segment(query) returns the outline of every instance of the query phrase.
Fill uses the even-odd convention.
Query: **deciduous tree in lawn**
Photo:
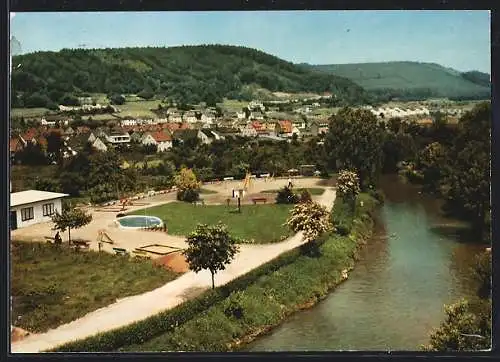
[[[342,198],[349,206],[351,212],[354,212],[355,206],[355,202],[356,198],[360,191],[359,179],[355,171],[343,170],[339,172],[337,180],[337,190],[338,196]]]
[[[68,230],[68,240],[69,246],[71,243],[71,229],[77,229],[84,226],[88,224],[92,221],[92,215],[87,213],[80,209],[74,208],[70,208],[68,209],[63,209],[62,213],[56,212],[52,219],[55,225],[54,228],[55,230],[59,230],[63,232]]]
[[[197,200],[199,196],[199,189],[201,185],[193,171],[190,169],[183,167],[179,172],[174,178],[174,182],[178,189],[177,199],[183,201],[192,202]]]
[[[329,218],[329,213],[325,207],[317,203],[311,201],[309,202],[299,203],[291,210],[290,215],[285,224],[295,232],[303,231],[303,235],[306,242],[306,250],[310,252],[314,255],[318,255],[319,250],[316,241],[322,234],[332,229],[332,225]]]
[[[229,233],[225,225],[220,223],[212,226],[204,224],[199,224],[193,232],[189,234],[187,239],[188,247],[184,252],[191,270],[198,272],[203,269],[210,270],[212,277],[212,290],[214,287],[214,277],[217,272],[225,269],[225,267],[233,258],[238,251],[238,247],[234,238]]]

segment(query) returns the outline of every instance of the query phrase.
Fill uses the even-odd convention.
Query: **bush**
[[[193,189],[184,189],[186,190],[181,190],[177,192],[177,200],[181,201],[190,202],[198,201],[199,199],[199,190]]]
[[[380,190],[376,189],[370,189],[368,192],[368,194],[380,203],[383,204],[385,201],[385,197],[384,193]]]
[[[312,197],[310,192],[306,189],[303,189],[301,192],[300,196],[300,200],[299,200],[301,203],[308,202],[312,201]]]
[[[279,204],[295,204],[299,202],[299,196],[298,196],[294,193],[293,193],[292,189],[286,186],[284,187],[278,191],[276,198],[276,203]]]
[[[118,105],[122,105],[124,104],[126,100],[124,96],[123,95],[115,94],[109,97],[111,104]]]
[[[354,213],[348,203],[346,203],[342,198],[337,198],[331,213],[331,220],[336,229],[338,234],[344,236],[348,235],[351,231],[352,226],[353,222]]]

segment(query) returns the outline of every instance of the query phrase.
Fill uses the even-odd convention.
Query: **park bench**
[[[122,248],[118,248],[114,247],[113,250],[114,251],[116,255],[127,255],[129,254],[127,250]]]
[[[205,204],[204,200],[202,199],[194,201],[191,203],[195,206],[201,205],[204,206]]]
[[[263,197],[258,197],[256,198],[252,198],[253,203],[256,204],[258,203],[256,202],[263,202],[265,204],[267,202],[267,198]]]
[[[49,243],[53,243],[55,242],[55,238],[53,237],[48,237],[46,236],[44,237],[48,244]]]

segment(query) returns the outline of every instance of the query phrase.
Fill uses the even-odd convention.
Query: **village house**
[[[200,140],[202,144],[209,144],[213,142],[214,136],[209,132],[211,131],[202,130],[198,130],[197,136]]]
[[[306,124],[305,120],[302,119],[298,120],[292,121],[292,125],[298,129],[303,130],[306,128]]]
[[[161,131],[159,131],[152,133],[144,133],[141,143],[144,145],[157,145],[157,152],[164,152],[171,148],[172,148],[172,137],[166,133]]]
[[[20,135],[10,137],[9,146],[11,160],[14,159],[16,153],[21,151],[26,147],[27,143]]]
[[[279,120],[275,125],[275,131],[276,135],[280,135],[283,137],[291,137],[293,128],[292,123],[290,120]]]
[[[196,123],[198,120],[194,111],[188,111],[184,113],[182,117],[183,122],[192,123]]]
[[[31,225],[50,221],[55,212],[62,212],[62,198],[70,195],[66,194],[35,190],[28,190],[10,194],[10,228],[13,230]]]
[[[168,114],[168,121],[171,123],[182,123],[183,119],[181,114],[177,112],[173,112]]]
[[[96,139],[97,138],[92,131],[89,136],[87,141],[90,143],[93,143]]]
[[[244,126],[240,128],[240,130],[241,136],[246,137],[254,137],[258,135],[257,131],[252,124],[253,123],[249,123]]]
[[[106,136],[106,141],[115,146],[117,145],[126,144],[130,143],[130,136],[128,133],[124,132],[114,132]]]
[[[104,142],[99,138],[97,137],[92,143],[91,141],[91,146],[95,149],[102,152],[107,152],[108,148]]]

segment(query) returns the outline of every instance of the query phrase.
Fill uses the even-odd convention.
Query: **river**
[[[459,224],[454,220],[445,218],[440,212],[440,201],[419,192],[417,187],[401,182],[396,175],[383,177],[382,188],[386,196],[386,203],[379,209],[373,236],[363,248],[354,269],[350,274],[348,280],[339,286],[326,298],[311,309],[296,313],[267,335],[260,337],[246,347],[245,351],[337,351],[358,350],[401,351],[418,350],[420,345],[428,342],[429,333],[445,319],[443,305],[454,301],[461,297],[474,294],[476,290],[470,271],[475,255],[485,248],[460,228],[449,226]]]

